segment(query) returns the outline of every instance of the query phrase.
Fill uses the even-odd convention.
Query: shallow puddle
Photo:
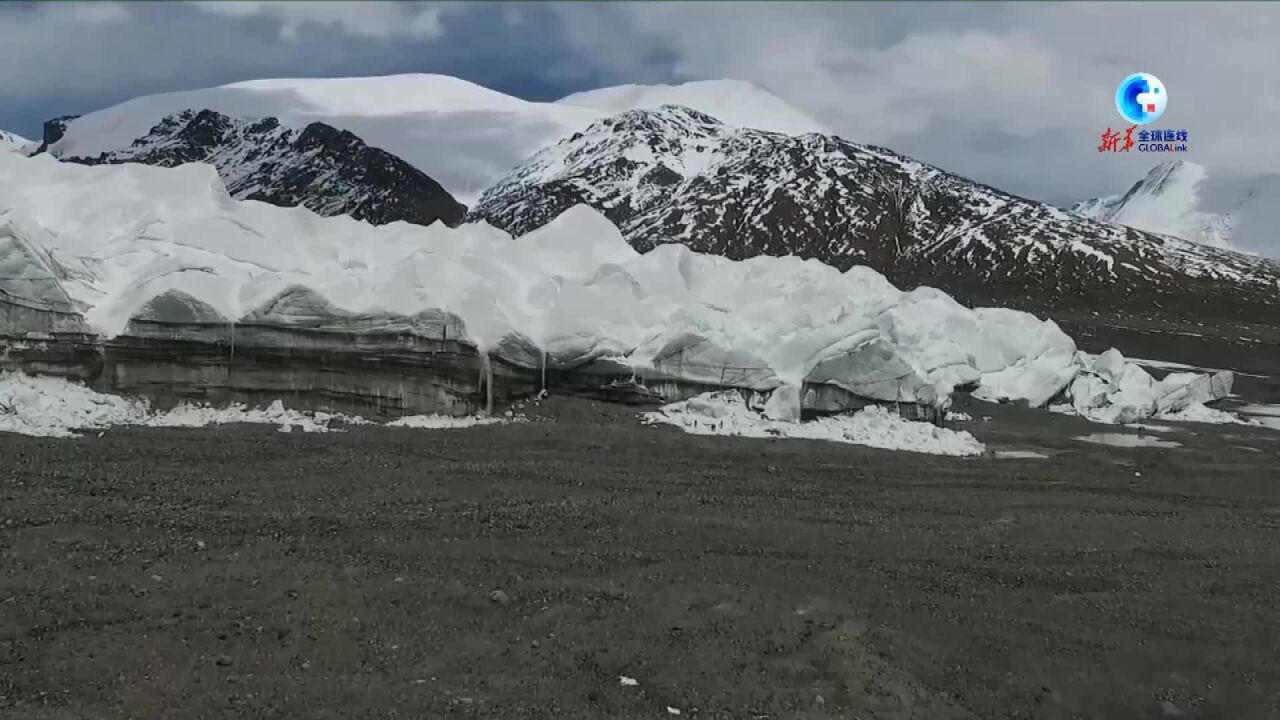
[[[1047,459],[1049,456],[1045,454],[1033,451],[1025,450],[1003,450],[994,452],[997,459]]]
[[[1098,444],[1120,447],[1144,447],[1167,448],[1180,447],[1181,443],[1152,437],[1119,433],[1095,433],[1089,435],[1075,437],[1076,440]]]

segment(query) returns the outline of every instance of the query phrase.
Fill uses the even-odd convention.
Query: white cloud
[[[129,19],[129,14],[126,8],[119,3],[113,2],[76,2],[67,4],[68,11],[76,21],[92,25],[96,25],[121,22]]]
[[[1121,191],[1162,158],[1142,154],[1104,155],[1095,150],[1102,130],[1123,124],[1112,103],[1115,85],[1128,73],[1142,69],[1158,75],[1169,89],[1170,105],[1157,126],[1189,130],[1191,150],[1187,158],[1207,165],[1258,171],[1280,169],[1280,143],[1269,137],[1280,102],[1280,77],[1269,70],[1280,66],[1280,6],[1269,4],[1066,3],[894,3],[740,4],[730,12],[716,4],[609,4],[587,8],[575,3],[558,8],[574,44],[619,79],[646,72],[643,59],[663,50],[674,58],[676,72],[688,78],[730,77],[760,83],[852,140],[880,144],[1020,193],[1062,203],[1076,196]],[[1159,42],[1134,43],[1135,29]]]
[[[281,25],[280,34],[283,39],[296,41],[300,29],[310,25],[335,27],[353,35],[368,37],[381,37],[404,35],[430,39],[440,37],[444,31],[440,21],[441,7],[424,3],[380,2],[376,1],[352,3],[317,1],[279,2],[261,2],[245,0],[228,1],[210,0],[190,3],[205,12],[236,17],[266,16],[279,21]]]

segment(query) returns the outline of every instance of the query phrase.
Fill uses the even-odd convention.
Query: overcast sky
[[[1280,154],[1280,4],[1262,3],[807,3],[461,3],[221,2],[201,3],[0,3],[0,127],[36,138],[44,118],[88,112],[141,94],[195,88],[254,78],[434,72],[452,74],[527,99],[548,99],[603,85],[728,77],[756,82],[822,121],[848,140],[879,144],[1010,191],[1055,203],[1123,190],[1163,156],[1102,154],[1096,151],[1102,131],[1123,125],[1112,104],[1115,87],[1124,76],[1138,70],[1155,73],[1167,85],[1170,106],[1156,126],[1188,130],[1191,151],[1183,156],[1217,170],[1276,171]]]

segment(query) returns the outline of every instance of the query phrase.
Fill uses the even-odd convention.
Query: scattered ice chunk
[[[792,438],[834,441],[881,448],[943,455],[966,456],[981,455],[986,449],[970,433],[938,427],[928,423],[907,420],[888,409],[873,404],[853,414],[826,417],[803,423],[777,421],[751,409],[738,392],[726,391],[703,394],[642,415],[643,422],[674,425],[691,434],[739,436],[761,438]]]
[[[1206,407],[1206,405],[1195,403],[1175,412],[1162,413],[1156,417],[1162,420],[1170,421],[1193,422],[1215,424],[1251,424],[1234,413],[1224,411]]]
[[[11,432],[35,436],[74,437],[77,431],[122,426],[191,428],[243,423],[277,425],[279,432],[339,432],[332,424],[358,425],[371,424],[365,418],[334,413],[299,411],[285,408],[279,399],[263,409],[234,404],[221,408],[182,404],[166,412],[154,412],[146,401],[97,392],[81,384],[56,377],[33,377],[20,373],[0,372],[0,432]],[[507,418],[426,416],[410,416],[387,424],[392,426],[433,429],[459,428],[513,421]]]
[[[241,404],[234,404],[219,408],[187,404],[180,405],[167,412],[146,417],[137,422],[120,424],[135,424],[153,427],[202,427],[217,425],[242,423],[279,425],[279,432],[289,433],[296,429],[303,432],[331,432],[335,430],[328,425],[335,420],[357,424],[365,422],[362,418],[353,418],[345,415],[324,413],[309,413],[285,408],[281,400],[275,400],[266,409],[248,408]]]
[[[627,687],[631,687],[638,686],[638,680],[631,677],[625,676],[619,676],[619,681],[621,686]]]
[[[420,429],[456,429],[487,425],[500,424],[510,420],[506,418],[472,416],[456,417],[436,414],[438,415],[419,415],[402,417],[387,423],[387,427],[394,427]]]
[[[143,402],[95,392],[83,385],[58,378],[28,376],[22,373],[0,373],[0,431],[47,437],[71,437],[76,429],[98,429],[116,425],[137,424],[148,418],[149,407]]]
[[[1235,378],[1231,372],[1223,371],[1210,375],[1186,372],[1174,372],[1157,381],[1139,365],[1126,361],[1119,351],[1112,349],[1098,356],[1078,353],[1076,359],[1081,371],[1063,393],[1070,404],[1054,404],[1050,410],[1079,415],[1093,421],[1109,424],[1131,424],[1143,419],[1179,412],[1193,405],[1201,405],[1228,397]]]
[[[1125,358],[1117,349],[1111,348],[1097,357],[1092,364],[1092,372],[1100,378],[1105,384],[1117,384],[1121,379],[1125,370]]]
[[[764,413],[767,418],[778,421],[796,422],[800,421],[801,404],[800,389],[797,385],[784,385],[772,391],[765,405]]]

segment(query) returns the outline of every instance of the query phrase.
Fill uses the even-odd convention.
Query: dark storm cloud
[[[289,3],[284,16],[271,12],[248,12],[244,4],[218,3],[218,9],[181,3],[93,4],[56,3],[12,6],[0,3],[0,44],[9,60],[0,67],[0,126],[30,136],[38,133],[42,120],[56,115],[86,112],[143,94],[209,86],[253,78],[291,76],[373,75],[409,72],[432,72],[457,75],[499,90],[547,99],[590,87],[602,81],[593,67],[570,54],[563,43],[554,42],[556,17],[544,7],[516,8],[495,4],[429,6],[410,2],[404,14],[384,13],[381,20],[367,18],[369,4]],[[343,11],[360,20],[355,26],[342,23]],[[417,32],[400,27],[419,19]],[[236,13],[225,9],[229,5],[244,8]]]

